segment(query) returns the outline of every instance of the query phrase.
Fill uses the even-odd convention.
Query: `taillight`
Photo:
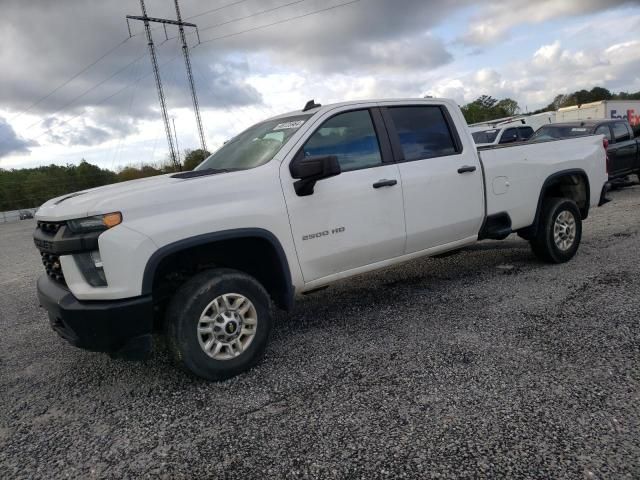
[[[608,150],[609,142],[607,138],[603,138],[603,144],[605,152],[606,162],[606,173],[609,174],[610,168],[610,160],[608,154]]]

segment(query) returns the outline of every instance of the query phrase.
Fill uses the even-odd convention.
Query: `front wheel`
[[[582,222],[580,210],[574,201],[561,198],[550,198],[545,200],[539,226],[536,235],[530,241],[533,252],[539,258],[550,263],[563,263],[568,261],[576,254],[581,240],[582,228]]]
[[[262,286],[251,276],[231,269],[212,269],[194,276],[177,291],[169,306],[166,319],[168,343],[176,361],[184,368],[198,376],[210,380],[224,380],[252,368],[263,356],[271,329],[271,312],[269,296]]]

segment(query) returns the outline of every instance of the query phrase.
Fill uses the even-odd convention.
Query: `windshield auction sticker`
[[[272,129],[275,131],[279,130],[292,129],[297,129],[301,127],[305,122],[304,120],[299,120],[297,121],[293,121],[281,123],[277,125]]]

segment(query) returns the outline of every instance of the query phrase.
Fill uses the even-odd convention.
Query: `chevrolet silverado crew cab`
[[[528,240],[536,256],[550,263],[564,263],[574,256],[581,240],[582,222],[605,195],[607,178],[603,137],[597,135],[533,144],[511,144],[478,152],[459,107],[451,100],[422,99],[418,100],[357,101],[324,106],[309,102],[303,110],[268,119],[242,132],[191,171],[126,182],[74,193],[50,200],[39,209],[34,239],[47,272],[38,281],[39,302],[48,312],[53,329],[75,346],[127,358],[143,358],[152,348],[152,332],[162,331],[178,364],[197,375],[212,380],[228,378],[252,367],[263,355],[272,325],[272,304],[289,311],[296,295],[311,292],[338,280],[414,259],[457,250],[482,239],[502,239],[514,232]]]

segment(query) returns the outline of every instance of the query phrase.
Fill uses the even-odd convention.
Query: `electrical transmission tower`
[[[182,22],[178,2],[178,0],[175,1],[177,20],[165,19],[150,17],[147,14],[144,0],[140,0],[142,16],[127,15],[126,18],[130,36],[129,20],[138,20],[143,21],[147,38],[160,106],[165,128],[171,161],[178,170],[180,169],[180,163],[175,148],[164,95],[157,59],[156,51],[151,32],[150,22],[161,23],[165,29],[165,37],[166,35],[166,24],[177,25],[179,29],[191,92],[202,149],[206,151],[206,144],[199,109],[191,67],[184,27],[192,27],[197,29],[196,24],[186,22]]]
[[[179,31],[182,45],[182,49],[185,62],[188,80],[190,85],[192,99],[200,141],[202,151],[207,151],[205,136],[200,114],[198,101],[195,88],[194,80],[192,72],[188,46],[186,41],[186,37],[184,31],[184,25],[191,26],[182,21],[178,0],[175,0],[176,17],[177,17]],[[195,27],[199,43],[199,34],[197,28],[194,24],[190,24]]]

